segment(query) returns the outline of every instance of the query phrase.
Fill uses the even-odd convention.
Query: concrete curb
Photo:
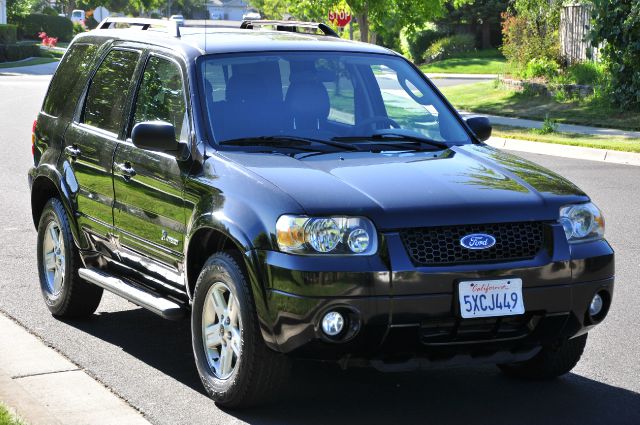
[[[493,137],[485,143],[495,148],[525,152],[555,156],[585,160],[598,161],[636,166],[640,166],[640,153],[636,153],[602,149],[540,142],[536,142],[496,137]]]
[[[149,425],[140,413],[68,360],[6,316],[0,313],[0,341],[11,342],[0,344],[0,399],[31,425],[45,424],[50,425],[66,424],[73,425],[96,424],[134,424]]]
[[[558,124],[557,131],[564,133],[573,133],[590,135],[635,138],[640,138],[640,131],[631,131],[608,128],[587,126],[571,124]],[[487,114],[478,113],[463,111],[459,111],[460,115],[464,118],[471,116],[483,116],[488,118],[493,125],[502,125],[511,127],[526,128],[542,128],[544,123],[540,121],[510,117],[499,116]]]

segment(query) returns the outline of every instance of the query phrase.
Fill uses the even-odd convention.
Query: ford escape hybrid
[[[605,318],[611,303],[614,283],[614,253],[604,238],[604,218],[588,196],[567,180],[533,163],[484,145],[492,130],[485,117],[462,119],[428,79],[403,57],[382,47],[343,40],[321,23],[245,21],[239,29],[179,28],[173,22],[114,18],[73,40],[52,81],[32,133],[34,165],[29,172],[34,223],[38,231],[37,256],[42,295],[52,314],[62,318],[91,316],[106,289],[169,320],[190,318],[196,367],[208,394],[221,405],[242,407],[265,400],[285,378],[291,356],[394,371],[465,362],[493,363],[510,376],[533,379],[554,378],[574,368],[584,349],[588,332]]]

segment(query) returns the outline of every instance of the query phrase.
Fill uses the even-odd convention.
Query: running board
[[[101,287],[135,304],[161,316],[166,319],[173,320],[178,320],[185,316],[185,309],[175,302],[146,290],[140,288],[136,285],[92,269],[80,268],[78,272],[81,278],[91,283]]]

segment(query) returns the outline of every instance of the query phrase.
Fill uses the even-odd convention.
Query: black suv
[[[548,379],[568,372],[580,359],[590,329],[603,320],[610,306],[614,282],[614,253],[604,238],[604,216],[574,184],[532,163],[483,144],[492,131],[486,118],[462,119],[428,79],[410,62],[383,47],[342,40],[324,24],[254,21],[233,29],[180,28],[171,22],[115,18],[75,38],[53,78],[33,131],[34,166],[29,172],[33,218],[38,231],[37,259],[42,291],[47,306],[56,317],[87,317],[97,309],[104,288],[169,320],[190,317],[196,366],[209,395],[223,406],[247,406],[277,393],[274,388],[287,374],[289,356],[335,361],[343,367],[369,365],[385,372],[472,361],[494,363],[511,376]]]

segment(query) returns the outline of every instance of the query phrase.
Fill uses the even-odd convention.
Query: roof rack
[[[140,27],[140,30],[147,30],[153,26],[164,26],[168,35],[180,38],[180,30],[177,22],[169,20],[139,18],[117,17],[108,17],[98,24],[97,29],[116,29],[118,24],[126,24],[130,27]]]
[[[258,27],[269,26],[275,27],[276,31],[282,31],[297,32],[297,28],[307,28],[318,29],[323,32],[324,35],[334,37],[339,37],[339,35],[329,26],[323,23],[296,21],[270,20],[244,20],[239,28],[244,29],[253,29]]]

